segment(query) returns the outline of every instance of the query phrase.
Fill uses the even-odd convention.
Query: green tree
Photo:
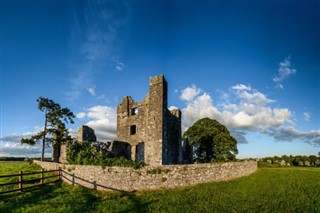
[[[237,153],[238,155],[237,142],[230,134],[228,130],[225,126],[221,124],[217,121],[209,118],[203,118],[194,123],[183,135],[183,140],[193,145],[195,149],[195,161],[202,162],[208,162],[213,161],[217,162],[234,160]]]
[[[52,143],[59,146],[62,141],[69,140],[70,138],[68,131],[65,126],[65,123],[74,123],[73,118],[76,116],[67,108],[61,108],[60,104],[57,103],[50,99],[42,97],[37,98],[38,105],[38,109],[43,112],[45,117],[44,120],[44,130],[35,135],[30,138],[22,138],[21,141],[22,145],[24,142],[25,144],[34,145],[42,139],[42,153],[41,160],[44,161],[44,155],[46,143]],[[49,135],[54,137],[46,137]]]
[[[311,155],[307,158],[309,158],[309,162],[313,164],[314,166],[316,161],[317,161],[318,157],[314,155]]]

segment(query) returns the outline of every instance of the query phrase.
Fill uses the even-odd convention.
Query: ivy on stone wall
[[[103,167],[109,166],[130,167],[138,169],[146,165],[142,162],[138,162],[127,159],[123,157],[117,158],[112,156],[112,154],[108,151],[108,147],[106,143],[98,142],[90,142],[87,141],[83,142],[75,142],[67,144],[67,160],[69,164],[86,165],[99,165]]]

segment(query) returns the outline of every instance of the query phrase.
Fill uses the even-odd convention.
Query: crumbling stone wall
[[[67,163],[67,144],[63,143],[64,144],[53,143],[52,146],[52,160],[55,162]],[[85,125],[81,125],[78,129],[77,139],[76,140],[80,142],[87,141],[92,142],[96,142],[97,140],[95,133],[93,129]]]
[[[85,125],[83,125],[79,127],[77,136],[77,140],[80,142],[87,141],[92,142],[96,142],[97,140],[95,133],[93,129]]]
[[[70,184],[79,185],[100,190],[119,190],[123,191],[144,190],[167,188],[172,188],[210,182],[221,181],[225,181],[251,174],[257,170],[257,161],[252,161],[219,163],[176,165],[154,166],[149,166],[138,169],[119,167],[107,167],[104,169],[100,166],[70,165],[64,165],[55,163],[38,161],[33,161],[37,164],[46,169],[56,169],[60,166],[63,170],[62,175],[62,180]]]
[[[162,165],[179,163],[179,145],[181,142],[181,113],[179,109],[177,109],[170,111],[167,108],[167,83],[163,75],[162,75],[149,78],[149,84],[150,88],[148,93],[141,102],[135,102],[129,95],[122,98],[122,103],[117,106],[117,136],[118,140],[128,142],[131,146],[131,159],[136,160],[143,159],[147,164],[154,165]]]
[[[59,161],[61,154],[61,144],[58,143],[54,141],[53,143],[52,141],[52,161],[55,162],[59,162]]]
[[[67,163],[67,145],[65,144],[61,144],[60,150],[60,154],[59,161],[61,163]]]
[[[132,158],[131,157],[131,145],[129,143],[120,141],[110,141],[112,142],[107,142],[108,146],[108,150],[113,156],[114,157],[124,157],[128,159]]]

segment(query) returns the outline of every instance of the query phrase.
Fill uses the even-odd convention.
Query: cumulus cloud
[[[303,112],[303,117],[305,121],[309,121],[311,117],[311,114],[306,112],[304,114]]]
[[[279,67],[277,75],[274,76],[273,81],[276,85],[276,88],[280,88],[281,89],[283,88],[282,81],[288,78],[292,75],[296,73],[296,69],[292,68],[291,65],[290,57],[288,57],[283,60],[283,61],[279,63]]]
[[[214,118],[231,128],[238,128],[244,130],[263,130],[268,128],[280,126],[286,122],[289,122],[292,115],[291,111],[285,108],[273,108],[268,105],[276,101],[267,98],[267,96],[256,90],[244,85],[240,86],[231,87],[227,100],[224,98],[222,103],[219,103],[219,107],[213,103],[211,96],[205,92],[201,93],[194,97],[194,99],[190,101],[186,101],[186,107],[182,109],[183,113],[183,126],[184,128],[188,127],[199,118],[208,117]]]
[[[241,84],[230,87],[228,94],[224,92],[218,103],[215,104],[209,94],[194,86],[186,88],[196,88],[200,92],[188,99],[183,99],[185,103],[185,106],[182,110],[182,130],[184,131],[200,118],[208,117],[217,120],[228,127],[232,136],[236,138],[239,143],[248,143],[245,135],[249,132],[258,132],[269,135],[278,141],[298,141],[308,143],[316,146],[320,146],[320,130],[302,131],[293,127],[293,114],[288,108],[278,108],[271,105],[276,102],[276,101],[269,98],[264,94],[253,88],[252,87]],[[303,115],[305,120],[308,121],[311,117],[310,113],[305,112]]]
[[[270,99],[264,94],[246,85],[239,84],[231,87],[228,94],[224,93],[223,97],[218,104],[214,104],[212,98],[209,94],[194,86],[198,92],[189,99],[184,98],[186,106],[182,109],[182,127],[184,131],[200,118],[208,117],[217,120],[228,127],[231,131],[233,136],[240,142],[247,143],[245,136],[247,131],[264,131],[271,128],[276,128],[286,123],[291,123],[292,113],[288,108],[274,108],[270,106],[275,100]],[[182,93],[186,92],[182,89]]]
[[[218,120],[221,120],[221,112],[215,107],[211,98],[211,96],[206,93],[204,93],[195,97],[193,101],[187,101],[186,103],[186,107],[182,109],[182,130],[184,131],[200,118],[209,117],[214,118]]]
[[[179,109],[179,108],[175,106],[171,106],[167,109],[172,110]]]
[[[192,101],[201,91],[201,89],[199,89],[194,85],[190,86],[192,87],[188,87],[182,90],[180,97],[181,100],[184,101]]]
[[[87,118],[89,121],[85,124],[87,125],[94,129],[98,140],[100,141],[104,141],[116,139],[116,109],[108,106],[103,106],[100,105],[89,108],[85,112],[78,113],[78,116],[80,113],[82,118]]]

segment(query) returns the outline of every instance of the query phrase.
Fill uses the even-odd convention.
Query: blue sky
[[[77,116],[73,125],[69,125],[70,131],[73,135],[80,124],[86,124],[94,128],[99,140],[104,141],[116,138],[116,106],[120,103],[122,96],[129,95],[136,101],[141,101],[148,91],[148,77],[164,74],[168,82],[168,105],[180,108],[183,116],[182,126],[184,130],[199,118],[208,117],[216,119],[227,126],[233,135],[238,140],[239,158],[281,155],[317,155],[320,149],[320,1],[187,1],[120,1],[24,0],[1,0],[1,115],[0,156],[40,156],[40,147],[21,146],[19,142],[21,138],[30,136],[43,128],[43,115],[37,108],[36,99],[41,96],[50,98],[73,111]]]

